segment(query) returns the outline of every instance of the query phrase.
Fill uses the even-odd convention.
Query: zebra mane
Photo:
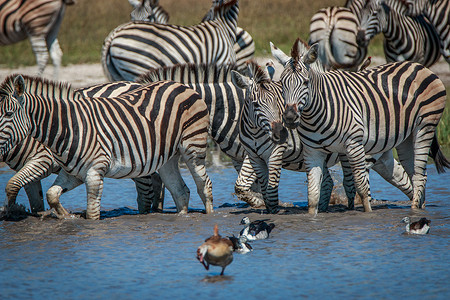
[[[233,0],[226,3],[223,3],[214,8],[214,9],[217,13],[218,11],[223,9],[226,10],[230,7],[234,5],[239,1],[237,0]]]
[[[293,70],[295,69],[301,58],[309,49],[310,47],[307,43],[300,38],[297,38],[293,45],[292,49],[291,50],[291,66]],[[322,73],[327,71],[324,68],[324,67],[319,58],[317,58],[315,62],[310,65],[311,67],[314,71]]]
[[[259,66],[255,60],[251,59],[252,60],[247,61],[247,67],[249,68],[249,72],[254,80],[257,84],[267,83],[271,82],[270,76],[269,75],[265,70],[265,69]]]
[[[173,66],[154,69],[150,68],[147,72],[141,75],[137,78],[136,82],[142,84],[150,83],[163,80],[171,80],[183,83],[208,83],[227,82],[231,82],[231,70],[235,70],[235,66],[219,66],[215,64],[182,64]]]
[[[31,94],[36,95],[41,95],[47,97],[50,95],[49,90],[51,90],[52,97],[59,98],[61,95],[74,97],[76,95],[80,95],[71,87],[70,83],[65,82],[61,82],[49,80],[41,77],[35,76],[31,76],[19,74],[13,74],[6,77],[1,86],[0,91],[4,91],[8,93],[14,93],[14,81],[16,77],[20,75],[24,79],[25,83],[25,90]]]

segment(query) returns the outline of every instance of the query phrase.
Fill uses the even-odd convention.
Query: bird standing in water
[[[223,275],[225,269],[233,260],[233,244],[230,239],[221,237],[218,232],[218,225],[216,224],[214,228],[214,235],[206,239],[204,243],[197,249],[197,259],[202,263],[206,270],[209,270],[209,265],[221,266],[222,270],[220,275]]]
[[[416,234],[427,234],[430,230],[430,225],[431,221],[425,218],[422,218],[418,221],[411,223],[410,217],[406,217],[402,219],[402,222],[406,223],[406,231],[407,233]]]

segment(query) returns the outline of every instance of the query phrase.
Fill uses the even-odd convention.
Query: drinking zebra
[[[250,78],[233,71],[233,79],[236,84],[246,90],[246,100],[242,112],[240,122],[240,140],[248,155],[250,164],[257,174],[263,188],[267,208],[269,212],[277,212],[278,198],[278,185],[282,167],[289,170],[306,172],[300,135],[297,129],[285,129],[281,123],[284,106],[282,95],[282,87],[280,82],[271,81],[267,73],[260,68],[255,62],[249,62]],[[367,165],[375,170],[384,178],[412,199],[412,186],[409,178],[399,163],[394,160],[391,151],[383,156],[366,157]],[[325,160],[323,178],[320,192],[319,211],[325,211],[328,206],[333,187],[333,182],[327,168],[336,164],[339,158],[337,153],[329,153]],[[349,203],[349,208],[353,208],[355,192],[351,170],[344,159],[342,163],[344,174],[344,187]],[[245,162],[239,176],[245,176]],[[236,185],[240,184],[238,179]]]
[[[31,137],[27,137],[20,143],[14,147],[6,154],[0,157],[0,161],[5,162],[9,167],[17,172],[8,182],[6,186],[6,191],[7,199],[5,205],[6,210],[12,206],[15,202],[20,189],[24,187],[29,200],[31,211],[34,213],[44,211],[44,203],[41,180],[47,177],[52,173],[57,174],[61,169],[49,149]],[[151,176],[133,179],[136,184],[138,209],[140,213],[146,213],[151,210],[156,211],[162,209],[164,194],[159,176],[155,174]],[[75,89],[85,97],[115,97],[142,86],[140,84],[129,82],[113,82],[115,83],[100,84],[84,88]]]
[[[113,98],[85,98],[80,94],[71,89],[69,85],[47,81],[43,79],[18,76],[13,75],[6,78],[0,88],[1,103],[0,108],[0,154],[3,155],[29,135],[50,149],[55,159],[63,168],[52,186],[47,192],[47,201],[61,216],[68,214],[59,201],[59,196],[85,182],[88,202],[86,214],[87,218],[100,219],[100,201],[102,193],[104,177],[117,178],[136,178],[150,175],[157,171],[173,196],[178,212],[187,212],[189,193],[178,169],[178,158],[182,156],[191,172],[197,186],[198,191],[208,213],[213,211],[212,202],[211,183],[204,166],[209,120],[208,108],[196,92],[181,84],[170,81],[159,82],[138,88],[124,95]]]
[[[178,64],[195,63],[214,63],[220,65],[233,64],[237,61],[233,46],[236,40],[236,27],[239,9],[237,0],[232,0],[215,8],[213,20],[192,26],[179,26],[163,24],[156,24],[138,21],[124,24],[114,29],[105,40],[102,51],[102,64],[105,75],[112,81],[119,80],[134,80],[149,69]]]
[[[169,15],[159,4],[159,0],[129,0],[129,2],[134,8],[130,15],[132,21],[146,21],[161,24],[167,24],[169,19]]]
[[[401,0],[407,7],[407,13],[411,16],[418,16],[422,14],[429,20],[434,27],[439,36],[440,40],[441,52],[446,61],[450,64],[450,0]]]
[[[352,169],[356,189],[362,200],[365,211],[371,211],[368,177],[366,173],[365,158],[367,154],[383,154],[396,147],[400,162],[411,179],[414,190],[412,208],[425,207],[426,166],[428,154],[434,159],[439,172],[445,171],[450,165],[443,155],[438,144],[435,130],[445,107],[446,97],[445,87],[440,79],[428,69],[419,64],[411,62],[390,63],[358,72],[319,72],[310,67],[317,58],[317,46],[313,45],[307,52],[301,52],[296,40],[292,49],[291,58],[271,44],[272,54],[284,67],[281,77],[285,107],[283,122],[288,128],[298,128],[304,147],[305,164],[308,172],[308,197],[309,213],[316,213],[319,199],[317,191],[321,183],[324,161],[329,153],[339,153],[346,156]]]
[[[242,164],[246,157],[245,151],[239,139],[238,119],[241,114],[245,96],[244,91],[234,85],[231,78],[231,71],[234,67],[211,65],[177,65],[177,66],[152,69],[138,78],[136,82],[144,84],[164,80],[173,80],[184,84],[197,91],[205,102],[209,110],[210,122],[209,134],[218,146],[226,155],[230,157],[236,170],[239,172]],[[259,196],[251,191],[251,187],[257,176],[249,169],[248,176],[242,179],[242,183],[236,191],[239,198],[254,207],[263,206],[264,202]]]
[[[384,1],[382,0],[368,0],[360,12],[361,22],[361,29],[365,34],[364,42],[368,43],[376,35],[382,31],[384,35],[384,51],[387,62],[403,61],[407,60],[417,62],[428,67],[437,62],[441,56],[439,42],[439,37],[433,27],[428,20],[421,15],[416,17],[412,17],[406,16],[406,8],[397,0]]]
[[[62,58],[62,52],[57,37],[58,33],[65,11],[66,5],[74,4],[74,0],[30,0],[26,1],[12,0],[0,0],[0,45],[8,45],[16,43],[28,38],[30,39],[32,49],[35,55],[38,66],[38,70],[37,75],[41,75],[46,67],[49,56],[49,51],[54,67],[54,77],[57,78]]]
[[[350,9],[342,7],[329,7],[321,9],[311,18],[310,25],[310,35],[308,43],[313,44],[318,43],[319,47],[319,60],[323,63],[325,70],[336,69],[343,69],[356,71],[366,56],[367,52],[367,45],[362,45],[360,26],[358,18],[352,12]]]

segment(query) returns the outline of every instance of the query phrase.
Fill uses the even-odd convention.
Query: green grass
[[[240,12],[238,25],[246,29],[252,36],[255,42],[257,56],[270,56],[269,42],[271,41],[285,52],[289,52],[294,40],[298,37],[307,40],[309,31],[309,22],[313,14],[322,7],[343,5],[346,0],[319,0],[315,1],[281,0],[240,0]],[[127,0],[78,0],[75,5],[67,7],[65,16],[59,34],[60,45],[64,53],[62,65],[85,63],[99,63],[101,58],[101,48],[104,40],[111,30],[121,24],[129,21],[130,5]],[[181,25],[192,25],[199,22],[210,6],[212,0],[160,0],[161,5],[170,13],[170,23]],[[36,65],[35,59],[29,41],[25,40],[17,44],[0,47],[0,66],[13,67],[24,65]],[[450,100],[448,96],[447,106],[438,129],[439,141],[450,149]],[[378,35],[371,43],[369,49],[369,56],[383,56],[382,36]]]

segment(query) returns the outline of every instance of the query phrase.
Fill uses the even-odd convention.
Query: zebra
[[[30,201],[31,212],[36,213],[44,211],[44,203],[42,187],[40,180],[47,177],[52,173],[57,174],[62,169],[54,158],[51,151],[46,147],[31,137],[27,137],[20,143],[14,147],[5,155],[0,157],[0,161],[5,162],[9,167],[17,172],[8,182],[6,186],[6,191],[7,199],[4,207],[7,209],[15,203],[19,191],[23,186]],[[152,211],[162,211],[164,195],[161,180],[156,173],[150,177],[135,178],[136,188],[138,195],[137,201],[139,213],[144,213],[149,212],[150,207]],[[141,86],[140,84],[129,82],[113,82],[115,83],[99,84],[84,88],[75,89],[85,97],[115,97],[133,90]]]
[[[214,20],[208,21],[192,26],[180,26],[152,23],[139,21],[131,22],[121,25],[112,31],[105,40],[102,50],[102,64],[105,75],[112,81],[119,80],[132,80],[149,69],[186,63],[215,63],[220,65],[227,64],[233,64],[237,61],[233,47],[236,40],[236,28],[239,9],[237,0],[231,1],[214,8]]]
[[[323,64],[326,70],[335,69],[357,70],[358,66],[362,63],[367,54],[367,45],[362,45],[362,41],[359,21],[355,14],[348,8],[342,7],[328,7],[319,10],[311,19],[310,24],[310,35],[308,45],[319,43],[319,59]]]
[[[278,185],[280,178],[281,168],[302,172],[306,171],[300,135],[297,129],[286,129],[281,123],[284,106],[282,95],[282,87],[280,82],[272,81],[267,73],[260,68],[254,61],[249,61],[249,70],[250,78],[233,71],[233,81],[240,87],[246,90],[246,99],[240,121],[240,139],[250,159],[250,163],[258,175],[258,179],[262,181],[261,186],[265,188],[265,194],[266,206],[269,212],[277,212],[278,196]],[[408,198],[412,199],[412,186],[409,178],[399,163],[394,160],[392,153],[388,153],[382,157],[367,157],[367,165],[376,171],[389,182],[401,190]],[[319,211],[325,211],[328,206],[333,186],[333,181],[327,169],[336,164],[340,158],[337,153],[329,153],[325,160],[323,179],[320,194]],[[352,209],[355,193],[352,175],[344,158],[343,162],[344,180],[344,188],[349,201],[349,208]],[[239,176],[245,175],[245,162]]]
[[[407,7],[407,14],[411,16],[418,16],[422,14],[427,18],[434,27],[439,36],[440,40],[441,53],[446,61],[450,64],[450,0],[401,0]]]
[[[179,172],[178,163],[179,156],[183,157],[196,183],[198,192],[205,205],[206,213],[212,213],[212,184],[206,172],[204,163],[206,151],[209,117],[207,106],[196,92],[179,83],[171,81],[163,81],[143,86],[121,96],[112,98],[85,98],[80,94],[71,89],[70,85],[19,75],[9,75],[0,87],[0,95],[2,99],[0,106],[0,154],[4,154],[29,135],[50,149],[55,159],[63,167],[54,183],[47,192],[47,200],[50,206],[56,210],[59,215],[68,216],[67,212],[59,202],[59,196],[85,182],[87,191],[87,205],[86,218],[100,219],[100,203],[104,177],[117,178],[135,178],[150,175],[157,171],[176,202],[177,211],[181,213],[187,212],[189,192]]]
[[[440,149],[435,130],[445,107],[446,97],[445,86],[437,76],[424,66],[413,62],[397,62],[366,69],[360,72],[318,72],[310,65],[317,60],[317,45],[312,45],[308,52],[301,52],[296,41],[292,49],[291,58],[271,43],[272,54],[284,67],[281,77],[285,107],[283,122],[287,128],[299,128],[304,150],[305,164],[308,172],[308,213],[316,213],[319,199],[318,190],[323,172],[323,161],[329,153],[339,153],[346,156],[352,169],[356,190],[362,200],[365,211],[371,211],[369,183],[365,165],[365,156],[373,154],[385,154],[395,147],[400,162],[411,179],[413,187],[412,208],[423,208],[425,204],[426,165],[428,154],[434,159],[438,172],[444,172],[450,165]]]
[[[234,168],[239,172],[243,163],[246,159],[246,153],[239,139],[239,132],[238,123],[244,102],[245,96],[244,91],[233,84],[231,76],[231,71],[235,66],[221,66],[204,64],[198,65],[189,64],[155,69],[151,69],[137,79],[137,83],[146,84],[163,80],[171,80],[182,83],[197,91],[205,102],[209,110],[210,122],[209,134],[214,142],[217,144],[221,151],[231,158]],[[251,189],[256,177],[253,171],[249,170],[246,177],[241,179],[241,183],[236,190],[237,197],[254,207],[264,206],[264,202],[259,196],[256,185]]]
[[[130,15],[132,21],[146,21],[155,23],[160,24],[167,24],[169,19],[169,15],[159,4],[159,0],[129,0],[129,2],[134,8]]]
[[[236,68],[239,70],[245,70],[246,66],[246,61],[250,60],[254,56],[255,50],[255,45],[253,39],[249,33],[240,27],[236,27],[236,40],[233,47],[235,52],[236,58]],[[210,9],[203,18],[201,22],[211,21],[214,20],[214,10],[218,8],[223,2],[223,0],[213,0],[212,5]]]
[[[0,45],[8,45],[16,43],[26,39],[30,39],[32,49],[35,55],[38,66],[37,76],[42,75],[47,64],[50,55],[54,66],[54,77],[57,78],[63,54],[57,38],[58,32],[65,12],[66,6],[74,4],[75,0],[27,0],[23,1],[19,0],[0,0]]]
[[[377,33],[383,32],[384,36],[384,51],[387,62],[403,61],[407,60],[417,62],[427,67],[431,66],[438,61],[441,56],[439,42],[439,37],[434,28],[427,19],[421,15],[416,17],[410,17],[406,16],[406,8],[398,1],[368,0],[360,12],[361,20],[361,28],[365,34],[364,40],[367,44]]]

